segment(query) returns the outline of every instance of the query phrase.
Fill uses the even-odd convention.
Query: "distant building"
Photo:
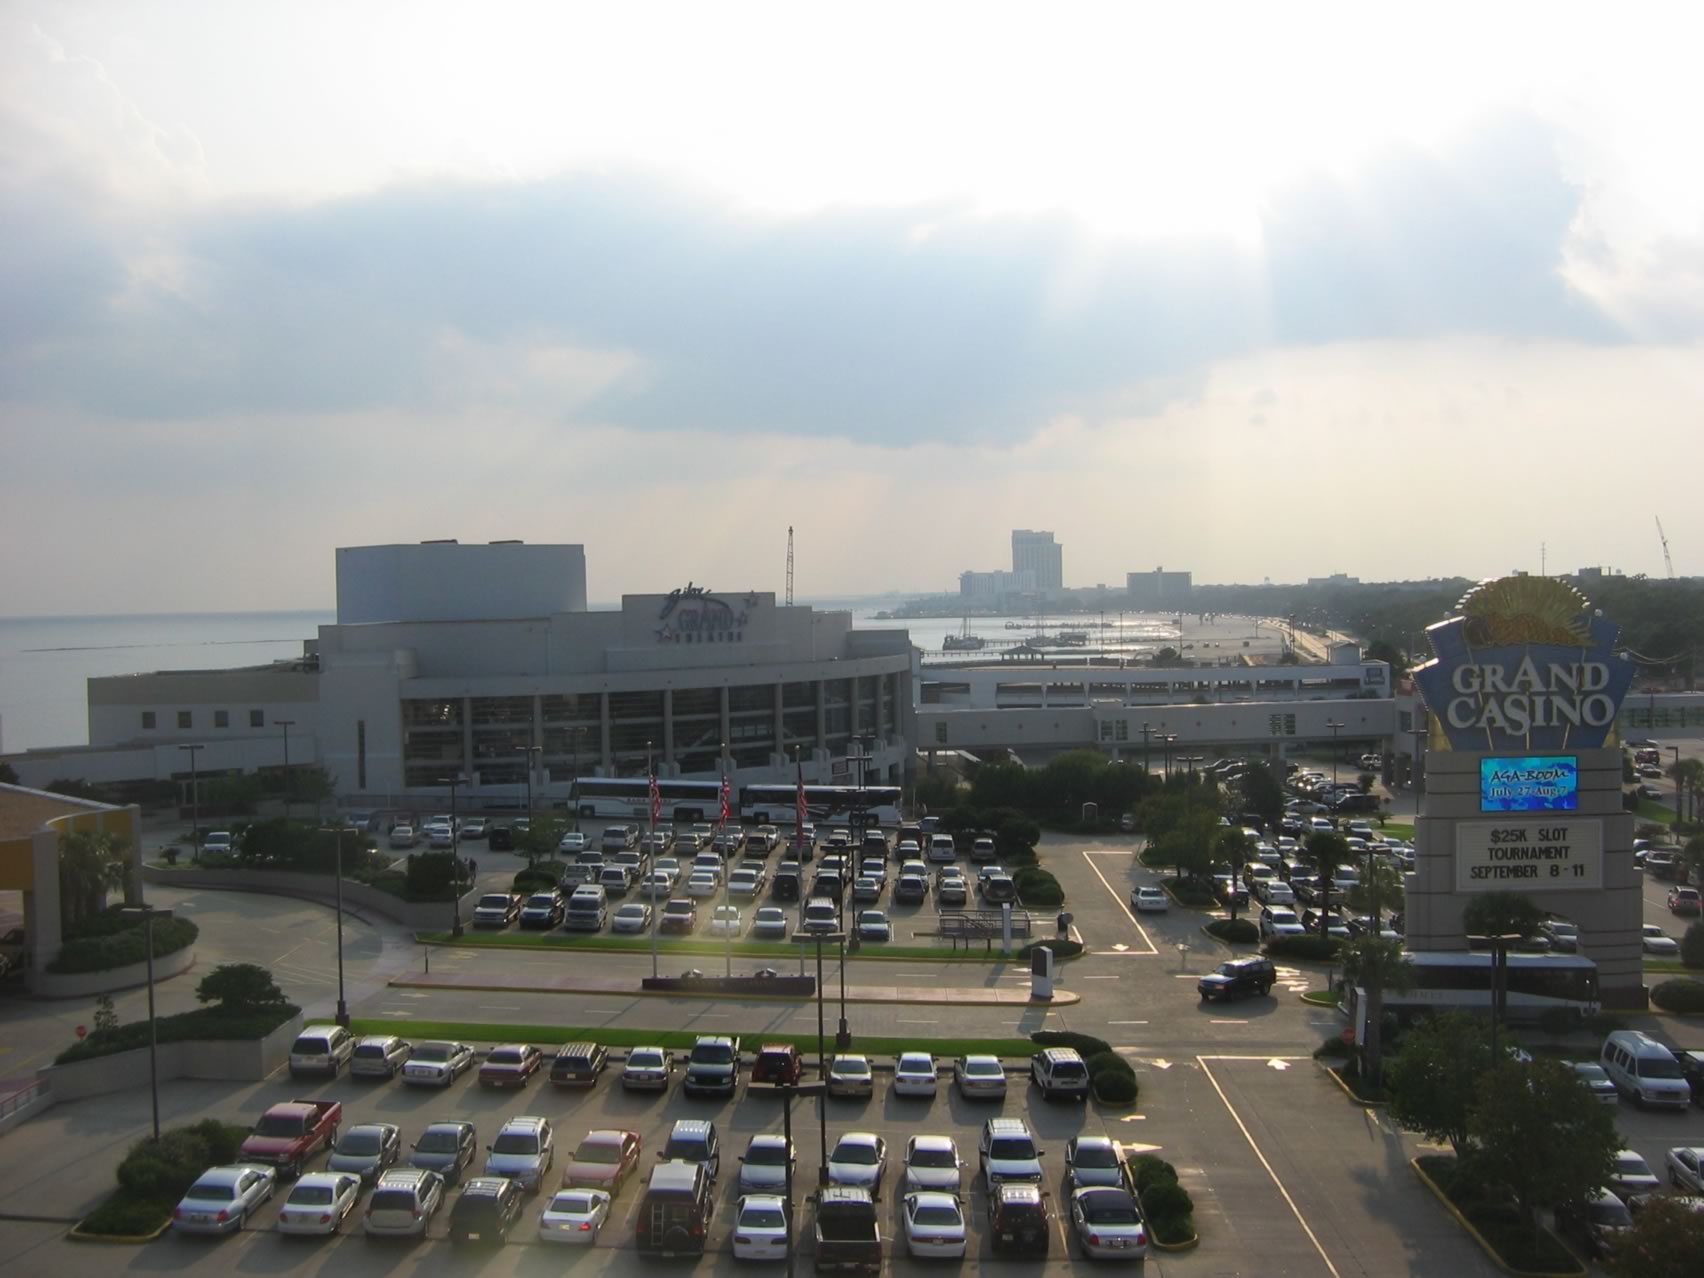
[[[1055,597],[1063,590],[1062,547],[1055,540],[1051,531],[1013,530],[1012,535],[1012,574],[1017,577],[1027,572],[1033,575],[1035,592],[1047,597]]]
[[[996,606],[1011,596],[1033,594],[1038,590],[1033,572],[1016,573],[999,570],[984,572],[968,570],[960,574],[960,598],[966,604]]]
[[[1334,573],[1327,577],[1307,578],[1307,585],[1311,587],[1334,587],[1357,586],[1361,584],[1359,578],[1340,573]]]
[[[1126,588],[1131,608],[1137,609],[1167,609],[1189,605],[1192,597],[1192,571],[1167,571],[1158,567],[1150,572],[1126,574]]]

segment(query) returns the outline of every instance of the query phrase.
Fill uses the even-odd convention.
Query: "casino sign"
[[[1595,612],[1584,595],[1563,581],[1539,577],[1508,577],[1480,584],[1466,594],[1451,617],[1428,628],[1427,637],[1436,657],[1415,669],[1412,675],[1449,749],[1460,751],[1556,751],[1600,748],[1612,743],[1617,714],[1636,672],[1633,663],[1612,648],[1620,629]]]

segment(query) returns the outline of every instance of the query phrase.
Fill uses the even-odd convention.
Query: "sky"
[[[10,553],[0,559],[0,616],[329,607],[335,546],[445,538],[584,543],[591,598],[667,590],[690,579],[780,591],[792,525],[801,597],[956,590],[960,570],[1009,568],[1012,527],[1054,530],[1068,585],[1112,584],[1160,565],[1210,581],[1292,581],[1336,571],[1381,580],[1599,566],[1663,575],[1660,518],[1679,574],[1704,574],[1704,506],[1693,493],[1704,407],[1704,169],[1697,164],[1699,18],[1680,5],[1228,5],[288,3],[0,0],[0,493]]]

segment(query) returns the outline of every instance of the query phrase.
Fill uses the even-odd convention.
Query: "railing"
[[[0,1122],[30,1106],[50,1091],[50,1081],[44,1077],[30,1080],[16,1080],[9,1082],[0,1082]]]
[[[952,941],[955,951],[961,940],[968,944],[980,939],[985,942],[985,947],[991,949],[992,940],[1004,938],[1004,922],[1001,912],[996,910],[944,912],[939,915],[937,931],[939,935]],[[1034,919],[1028,912],[1014,909],[1011,915],[1011,934],[1015,937],[1030,937],[1034,935]]]

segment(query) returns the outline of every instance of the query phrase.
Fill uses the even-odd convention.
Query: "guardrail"
[[[944,912],[939,915],[937,934],[951,941],[955,951],[962,939],[967,945],[979,939],[985,941],[985,948],[991,950],[993,939],[1003,939],[1005,934],[1002,912],[995,910]],[[1036,931],[1033,916],[1024,911],[1013,910],[1011,916],[1011,933],[1013,937],[1032,937]]]
[[[48,1077],[38,1077],[34,1079],[0,1083],[0,1133],[8,1130],[22,1120],[24,1113],[45,1101],[51,1103],[51,1083]]]

